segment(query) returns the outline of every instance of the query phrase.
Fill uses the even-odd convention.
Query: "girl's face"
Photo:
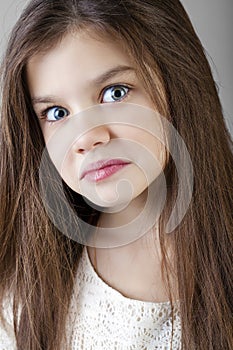
[[[146,129],[137,127],[131,123],[104,123],[89,129],[80,134],[79,127],[85,127],[85,119],[93,110],[92,119],[99,106],[108,105],[113,114],[119,104],[131,103],[134,110],[142,106],[153,109],[152,103],[137,76],[135,66],[122,46],[113,41],[95,39],[82,32],[76,34],[69,34],[55,47],[46,53],[34,55],[29,61],[27,67],[27,79],[34,110],[38,118],[47,145],[54,135],[59,132],[59,137],[57,141],[57,153],[65,143],[66,144],[70,134],[75,132],[75,138],[63,154],[65,157],[62,161],[61,175],[65,182],[75,191],[85,196],[92,202],[99,205],[112,207],[128,200],[127,191],[123,191],[121,196],[116,196],[116,185],[122,178],[131,184],[131,200],[138,198],[143,194],[149,185],[147,173],[150,173],[150,182],[157,178],[159,174],[164,167],[165,151],[164,145]],[[114,159],[123,160],[129,163],[108,166],[101,170],[94,170],[82,178],[81,174],[92,162]],[[142,152],[146,152],[159,161],[160,167],[151,167],[151,161],[147,161],[148,165],[143,170],[138,161],[146,158]],[[118,147],[112,156],[112,146],[116,140],[127,140],[129,146]],[[141,145],[142,153],[132,146],[129,153],[130,145]],[[78,120],[78,124],[71,124],[72,119]],[[62,137],[62,129],[66,131]],[[70,129],[64,128],[70,124]],[[100,162],[95,167],[101,167]],[[92,194],[98,192],[98,197]]]

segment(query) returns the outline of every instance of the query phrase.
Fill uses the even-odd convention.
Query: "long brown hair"
[[[138,73],[158,111],[170,120],[185,142],[192,161],[194,173],[194,184],[192,200],[182,223],[168,236],[174,250],[179,294],[182,329],[182,348],[187,350],[220,349],[229,350],[233,348],[232,291],[232,257],[233,207],[232,194],[233,166],[232,141],[225,124],[216,87],[202,46],[181,3],[177,0],[127,0],[123,1],[77,0],[32,0],[23,12],[12,32],[2,67],[2,94],[0,143],[0,306],[7,294],[13,295],[14,307],[15,331],[18,349],[43,350],[60,349],[65,329],[66,318],[74,284],[74,279],[83,246],[60,232],[49,219],[40,196],[38,170],[45,145],[38,121],[32,108],[26,82],[25,69],[29,58],[41,51],[45,52],[59,41],[70,30],[81,30],[93,27],[100,33],[107,33],[126,46],[138,69]],[[170,267],[166,252],[165,226],[175,202],[179,183],[174,163],[170,159],[165,171],[168,188],[166,205],[160,219],[160,238],[163,257],[163,272],[168,288]],[[65,188],[76,211],[89,218],[89,222],[98,223],[99,212],[89,208],[80,196]],[[22,308],[19,319],[17,315],[19,304]]]

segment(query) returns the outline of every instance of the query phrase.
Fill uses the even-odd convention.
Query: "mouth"
[[[89,165],[82,173],[80,179],[81,180],[84,178],[89,181],[92,182],[97,182],[106,178],[112,175],[123,168],[124,167],[129,164],[131,164],[131,162],[120,159],[113,159],[109,160],[101,160],[97,162],[89,164]]]

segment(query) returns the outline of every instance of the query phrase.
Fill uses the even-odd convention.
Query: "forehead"
[[[80,81],[84,78],[88,80],[108,69],[115,65],[132,65],[133,63],[123,43],[107,36],[98,37],[82,31],[83,32],[70,33],[65,36],[62,40],[49,50],[46,52],[38,53],[31,58],[27,64],[27,76],[29,84],[32,88],[32,83],[36,80],[43,85],[43,79],[51,80],[60,76],[64,79],[74,77],[76,72]]]

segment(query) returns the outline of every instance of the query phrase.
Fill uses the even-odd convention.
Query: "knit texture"
[[[74,292],[70,308],[68,325],[73,324],[72,330],[68,327],[67,331],[71,342],[71,349],[78,350],[123,350],[144,349],[153,350],[157,349],[170,350],[176,350],[180,349],[181,335],[181,328],[179,312],[179,302],[176,301],[173,308],[174,316],[174,320],[173,339],[171,344],[172,334],[172,327],[171,306],[170,302],[161,302],[157,303],[141,301],[132,299],[126,297],[103,281],[96,272],[90,261],[86,247],[85,246],[80,262],[77,273],[77,290]]]
[[[148,302],[127,298],[119,292],[111,287],[102,280],[96,272],[90,261],[86,247],[84,247],[78,268],[76,277],[76,281],[67,318],[66,329],[67,337],[70,343],[68,350],[131,350],[135,349],[139,350],[171,350],[179,350],[181,339],[181,328],[179,312],[179,302],[176,301],[173,308],[174,316],[174,320],[173,339],[172,336],[172,319],[171,306],[169,302],[162,302],[158,303]],[[8,326],[4,329],[0,322],[0,350],[16,350],[13,328],[12,307],[10,299],[5,302],[4,308]]]

